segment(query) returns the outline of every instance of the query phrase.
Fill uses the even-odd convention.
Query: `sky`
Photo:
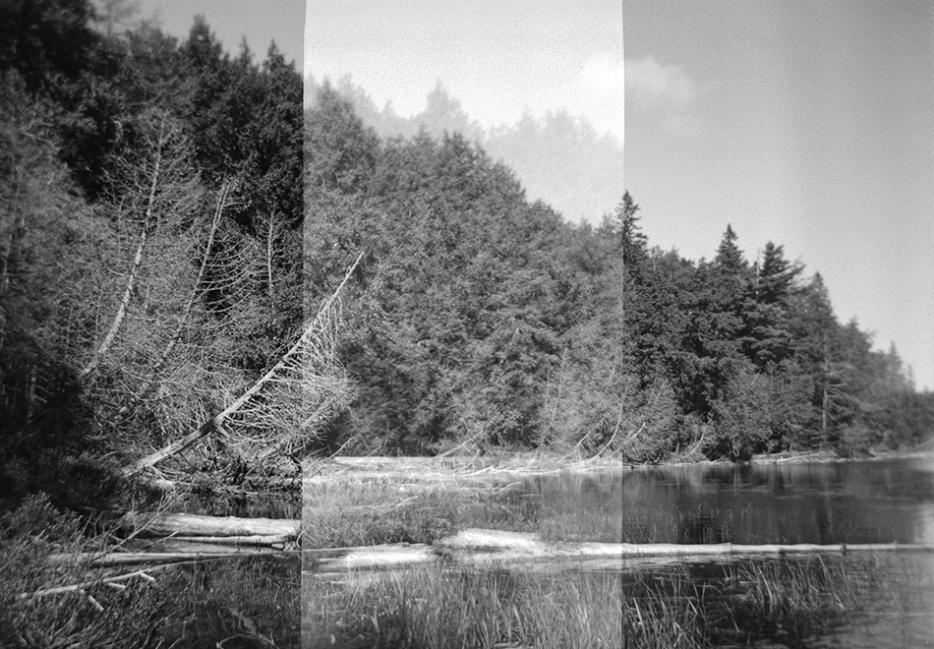
[[[397,115],[409,117],[423,110],[426,96],[440,79],[468,114],[486,128],[519,122],[525,111],[538,118],[550,110],[570,109],[575,116],[586,116],[598,129],[623,137],[622,10],[619,0],[465,0],[455,3],[432,0],[309,0],[306,21],[306,68],[320,82],[325,76],[334,81],[347,74],[367,91],[380,109],[390,100]]]
[[[305,8],[305,0],[135,0],[139,7],[139,18],[148,19],[155,17],[164,31],[181,39],[187,37],[196,14],[204,15],[208,24],[227,51],[236,55],[244,36],[257,62],[264,59],[270,43],[274,40],[278,48],[288,60],[294,61],[300,73],[303,60],[303,31]]]
[[[784,245],[786,255],[823,275],[839,320],[855,317],[861,328],[875,333],[875,347],[886,350],[891,342],[912,369],[918,388],[934,389],[934,4],[928,0],[716,0],[625,0],[626,112],[625,172],[627,188],[641,208],[642,224],[651,242],[691,258],[712,257],[728,222],[750,260],[768,240]]]

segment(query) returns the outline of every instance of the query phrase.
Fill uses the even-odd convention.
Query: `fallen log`
[[[178,535],[186,537],[239,537],[243,538],[258,537],[277,537],[273,542],[281,542],[297,538],[301,524],[300,520],[288,519],[217,517],[182,513],[162,514],[128,512],[121,518],[120,525],[124,530],[135,532],[140,536],[161,536]]]
[[[317,574],[330,574],[359,570],[393,569],[422,564],[441,563],[458,566],[550,564],[598,569],[620,569],[645,565],[657,566],[675,563],[699,562],[789,555],[906,552],[934,552],[934,544],[789,544],[742,545],[736,544],[714,544],[710,545],[546,542],[535,534],[495,530],[469,529],[441,540],[434,545],[391,544],[330,550],[306,550],[302,553],[307,558],[305,570]]]
[[[287,535],[261,535],[239,536],[175,536],[169,537],[172,541],[180,543],[198,543],[228,546],[272,546],[289,542],[295,540],[295,535],[285,534]]]
[[[102,554],[98,553],[70,553],[49,555],[49,561],[53,563],[80,563],[88,567],[105,567],[121,565],[134,565],[157,566],[161,564],[179,564],[224,559],[260,556],[274,556],[291,554],[287,551],[261,547],[246,547],[212,546],[205,544],[199,547],[194,545],[191,550],[159,552],[118,552]]]
[[[146,547],[127,548],[121,552],[167,552],[209,554],[226,554],[231,551],[236,551],[249,553],[254,552],[260,553],[287,549],[286,548],[290,541],[281,541],[279,537],[270,537],[269,543],[254,543],[250,544],[225,542],[226,538],[218,542],[217,537],[190,537],[184,540],[179,540],[175,537],[168,537],[157,539],[150,545]]]

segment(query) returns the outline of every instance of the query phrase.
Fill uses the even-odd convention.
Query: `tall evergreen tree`
[[[745,334],[743,340],[744,351],[760,371],[776,371],[781,364],[791,357],[794,352],[788,312],[790,300],[795,290],[795,280],[801,271],[800,266],[789,263],[784,257],[783,247],[770,242],[765,245],[761,260],[756,262],[753,295],[747,306]]]

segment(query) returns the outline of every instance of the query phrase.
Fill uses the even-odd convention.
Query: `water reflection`
[[[264,518],[297,519],[301,514],[301,494],[294,490],[271,494],[252,494],[236,493],[226,494],[208,493],[204,494],[194,493],[174,504],[171,509],[187,513],[212,516],[232,516],[250,518]]]
[[[540,500],[542,522],[565,520],[553,536],[579,538],[595,528],[587,522],[595,514],[610,517],[620,528],[615,535],[604,533],[601,539],[638,543],[836,544],[877,543],[934,544],[934,457],[920,457],[877,461],[863,461],[840,463],[688,466],[629,471],[614,476],[550,477],[527,482],[526,495]],[[678,601],[687,597],[714,623],[706,629],[712,646],[784,647],[788,646],[889,648],[934,647],[934,619],[931,614],[934,597],[934,552],[901,552],[820,557],[713,562],[633,573],[636,582],[664,583],[672,578],[684,591],[671,594]],[[809,601],[815,582],[811,574],[803,571],[790,584],[771,576],[761,583],[767,599],[784,588],[783,600],[762,604],[767,607],[744,620],[715,611],[749,605],[751,580],[735,576],[743,571],[754,575],[764,568],[779,575],[802,566],[823,566],[825,561],[837,567],[830,580],[825,572],[821,600]],[[796,618],[794,633],[789,630],[790,618],[763,623],[764,612],[788,611],[790,606],[815,613]],[[716,624],[721,617],[729,622],[722,629]]]
[[[733,543],[934,543],[934,469],[930,457],[897,460],[815,464],[787,464],[658,468],[627,473],[622,480],[625,540],[633,542]]]

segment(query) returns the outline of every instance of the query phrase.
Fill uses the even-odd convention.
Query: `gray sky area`
[[[641,206],[645,230],[653,242],[693,258],[712,257],[727,222],[732,224],[749,259],[770,239],[785,246],[786,254],[824,276],[838,316],[844,321],[855,316],[863,329],[876,332],[875,344],[885,349],[891,341],[913,369],[918,386],[934,389],[934,37],[934,4],[928,0],[717,0],[625,0],[627,87],[626,185]]]
[[[180,38],[186,37],[193,23],[195,15],[202,14],[227,51],[236,54],[244,36],[257,61],[263,59],[272,40],[287,59],[295,62],[297,70],[301,71],[303,56],[303,33],[305,0],[138,0],[139,18],[147,19],[155,17],[165,32]]]
[[[425,98],[439,80],[462,104],[465,111],[487,128],[518,122],[526,111],[537,117],[567,107],[573,114],[585,116],[600,130],[623,136],[622,18],[620,0],[470,0],[454,3],[431,0],[373,0],[352,3],[341,0],[309,0],[306,29],[306,69],[319,79],[329,77],[333,82],[350,73],[355,83],[365,88],[380,109],[390,100],[396,113],[408,117],[424,109]]]

